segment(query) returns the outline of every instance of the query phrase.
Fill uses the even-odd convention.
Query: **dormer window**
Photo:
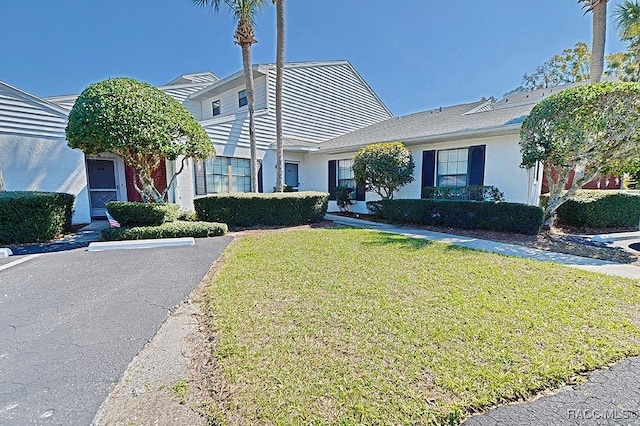
[[[214,117],[221,114],[221,105],[220,100],[216,100],[212,102],[212,114]]]
[[[242,107],[247,105],[248,101],[247,102],[247,97],[246,90],[244,89],[238,92],[238,101],[239,107]]]

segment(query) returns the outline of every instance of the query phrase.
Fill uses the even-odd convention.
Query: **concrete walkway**
[[[590,271],[595,272],[640,280],[640,267],[620,264],[612,262],[560,253],[536,249],[513,244],[492,241],[475,238],[435,232],[426,230],[375,222],[335,215],[327,214],[324,218],[344,225],[375,230],[403,235],[408,237],[445,243],[493,253],[555,263]]]

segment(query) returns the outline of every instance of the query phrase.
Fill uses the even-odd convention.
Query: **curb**
[[[5,258],[10,256],[13,254],[11,250],[8,248],[0,248],[0,258]]]
[[[185,237],[183,238],[151,239],[141,240],[120,241],[108,242],[94,242],[90,243],[87,249],[89,251],[100,251],[126,249],[140,249],[149,248],[166,247],[187,246],[191,246],[195,245],[195,240],[191,237]]]

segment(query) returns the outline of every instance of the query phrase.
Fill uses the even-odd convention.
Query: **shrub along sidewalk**
[[[585,272],[546,263],[501,256],[369,230],[331,229],[267,233],[242,239],[227,251],[223,268],[208,281],[207,308],[215,335],[213,378],[225,392],[215,395],[215,418],[222,424],[240,421],[247,424],[452,424],[474,411],[499,403],[520,399],[541,390],[574,381],[576,375],[640,353],[640,325],[636,314],[640,304],[640,288],[633,281]]]

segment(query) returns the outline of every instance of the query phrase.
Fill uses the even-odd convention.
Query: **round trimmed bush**
[[[179,214],[179,208],[178,204],[162,203],[119,202],[107,202],[106,207],[108,211],[123,227],[140,226],[159,226],[166,222],[172,222],[176,220]]]

